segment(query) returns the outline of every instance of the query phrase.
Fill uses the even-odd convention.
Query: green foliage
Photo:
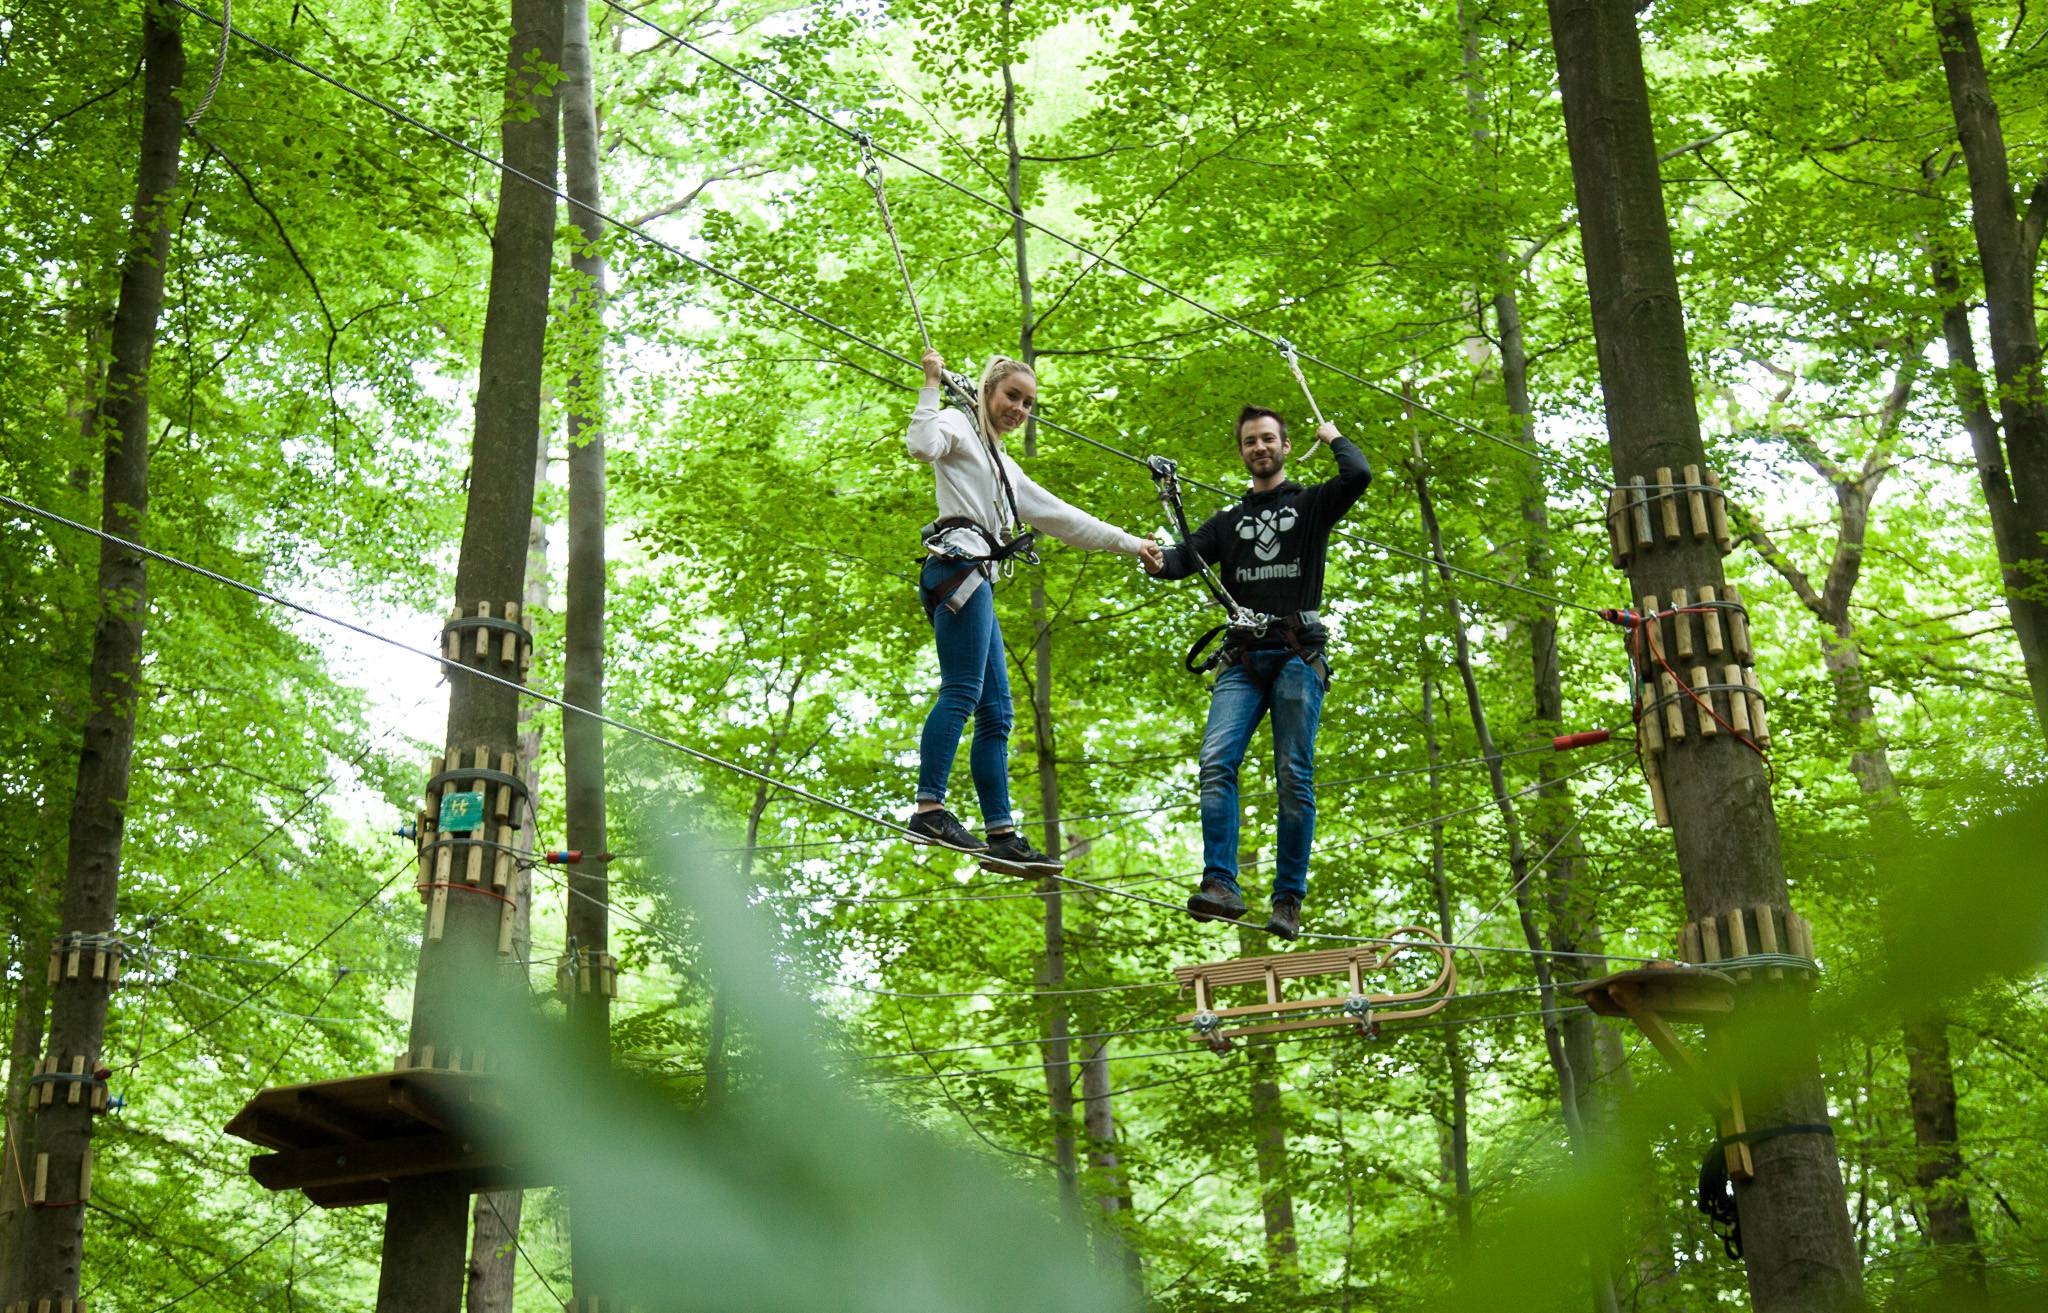
[[[619,1083],[532,1053],[534,1138],[602,1194],[637,1276],[721,1306],[1116,1306],[1127,1255],[1161,1308],[1585,1307],[1587,1237],[1610,1245],[1630,1308],[1692,1310],[1742,1299],[1742,1278],[1689,1202],[1707,1123],[1631,1031],[1608,1030],[1587,1081],[1604,1129],[1590,1153],[1568,1150],[1504,856],[1451,657],[1403,458],[1420,442],[1453,564],[1592,608],[1620,603],[1599,517],[1607,464],[1571,184],[1540,10],[1418,2],[782,4],[648,6],[648,16],[998,203],[1010,182],[1004,70],[1014,88],[1018,194],[1032,219],[1377,385],[1309,367],[1320,406],[1363,445],[1380,474],[1331,554],[1335,679],[1324,714],[1310,928],[1365,935],[1436,921],[1435,861],[1459,939],[1462,999],[1434,1022],[1366,1044],[1340,1031],[1219,1059],[1185,1037],[1170,968],[1239,951],[1168,907],[1097,892],[1065,895],[1065,986],[1102,992],[1033,998],[1048,969],[1040,894],[898,845],[869,824],[622,734],[610,741]],[[1864,0],[1827,7],[1657,3],[1642,22],[1709,456],[1779,564],[1742,545],[1726,562],[1749,602],[1768,692],[1786,874],[1822,948],[1821,1061],[1873,1297],[1911,1307],[1935,1289],[1899,1018],[1938,999],[1954,1051],[1963,1175],[1997,1296],[2040,1284],[2043,921],[2032,874],[2043,766],[1926,271],[1929,248],[1968,254],[1967,198],[1924,6]],[[315,624],[157,565],[122,880],[121,931],[146,947],[108,1032],[124,1109],[104,1122],[86,1277],[98,1308],[204,1310],[366,1304],[381,1218],[262,1196],[219,1127],[260,1086],[380,1068],[402,1044],[417,918],[391,821],[412,814],[424,755],[439,748],[431,665],[376,667]],[[489,168],[241,44],[185,155],[153,383],[151,546],[429,642],[453,572],[497,178]],[[615,294],[598,323],[570,280],[562,227],[547,417],[601,394],[611,462],[609,714],[858,809],[902,815],[936,668],[912,581],[930,479],[901,449],[911,372],[626,233],[602,238]],[[0,17],[0,490],[95,522],[99,455],[87,431],[133,192],[137,10],[91,0]],[[600,5],[592,16],[609,213],[910,358],[922,346],[851,142]],[[1013,790],[1035,834],[1053,798],[1080,878],[1173,905],[1200,865],[1192,766],[1207,698],[1178,655],[1214,617],[1193,588],[1156,586],[1123,560],[1058,549],[997,591],[1017,695]],[[1324,477],[1291,376],[1272,347],[1036,231],[1022,243],[1046,417],[1229,490],[1241,485],[1227,424],[1248,399],[1296,418],[1298,476]],[[1,877],[8,1001],[34,1048],[35,976],[55,912],[94,608],[92,541],[13,514],[0,527],[8,623],[0,628],[0,815],[26,856]],[[505,12],[467,0],[348,3],[239,17],[261,39],[489,152],[507,76]],[[1534,925],[1627,955],[1667,954],[1686,915],[1670,850],[1620,748],[1507,760],[1511,790],[1569,768],[1575,904],[1537,876]],[[928,324],[953,364],[1020,349],[1019,251],[1003,214],[892,162],[888,194]],[[1628,720],[1617,631],[1570,605],[1561,614],[1562,719],[1537,716],[1529,666],[1538,599],[1461,575],[1482,694],[1503,751]],[[1081,1089],[1077,1067],[1042,1067],[1052,1023],[1107,1040],[1116,1168],[1083,1157],[1077,1206],[1053,1203],[1047,1080]],[[1874,457],[1883,468],[1847,616],[1873,716],[1853,721],[1830,656],[1846,638],[1803,605],[1793,573],[1819,586],[1845,541],[1833,478]],[[1043,427],[1024,463],[1054,493],[1137,532],[1161,518],[1142,469]],[[2041,134],[2039,15],[1978,7],[2018,169]],[[518,1308],[546,1308],[569,1274],[560,1196],[539,1194],[521,1243]],[[1500,294],[1520,309],[1541,465],[1509,449]],[[1455,1063],[1468,1072],[1472,1240],[1462,1239],[1451,1149]],[[538,998],[562,944],[560,885],[537,871],[532,973]],[[540,844],[561,834],[559,717],[543,709]],[[1247,772],[1246,847],[1271,846],[1263,739]],[[1261,1199],[1285,1191],[1296,1215],[1292,1261],[1268,1253]],[[559,607],[541,612],[534,686],[560,688]],[[187,16],[188,102],[205,86],[215,29]],[[1849,760],[1882,752],[1898,806],[1873,803]],[[1086,1229],[1055,1215],[1128,1190],[1132,1208]],[[1289,1145],[1282,1176],[1263,1182],[1254,1146],[1277,1127]],[[1549,580],[1535,575],[1530,507],[1549,509]],[[1035,734],[1041,619],[1052,737]],[[563,518],[559,465],[536,510],[552,532]],[[1555,835],[1555,814],[1525,801],[1525,829]]]

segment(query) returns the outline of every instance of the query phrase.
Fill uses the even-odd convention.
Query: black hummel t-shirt
[[[1248,492],[1241,502],[1210,517],[1185,542],[1166,549],[1160,579],[1180,579],[1195,573],[1199,560],[1214,567],[1226,591],[1245,608],[1278,616],[1320,609],[1329,535],[1336,522],[1352,507],[1371,482],[1371,469],[1362,451],[1349,438],[1339,437],[1331,444],[1338,471],[1334,477],[1311,487],[1289,480],[1266,492]],[[1302,631],[1303,642],[1321,643],[1326,635],[1321,625]],[[1269,645],[1284,645],[1284,640],[1275,634]]]

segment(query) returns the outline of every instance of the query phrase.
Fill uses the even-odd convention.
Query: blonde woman
[[[907,431],[908,453],[934,470],[939,518],[923,533],[926,556],[920,579],[921,596],[934,631],[941,672],[941,686],[922,730],[916,810],[908,826],[915,842],[975,853],[989,869],[1021,876],[1056,875],[1065,863],[1032,847],[1017,828],[1010,807],[1006,756],[1013,715],[1005,655],[992,595],[1000,564],[1030,547],[1026,523],[1074,547],[1143,557],[1151,545],[1058,499],[1030,479],[1004,451],[1002,438],[1025,424],[1037,402],[1037,379],[1025,363],[996,355],[982,373],[971,411],[943,403],[944,361],[934,349],[922,356],[925,381]],[[979,840],[944,806],[951,769],[970,713],[975,721],[969,764],[987,837]]]

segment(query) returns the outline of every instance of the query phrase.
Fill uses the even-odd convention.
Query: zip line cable
[[[0,505],[62,526],[210,580],[437,665],[445,671],[495,684],[567,713],[584,716],[619,731],[669,749],[704,764],[717,767],[802,800],[845,814],[907,837],[912,832],[898,822],[763,773],[634,724],[571,703],[566,700],[480,668],[449,663],[440,652],[417,647],[342,618],[18,499],[0,492]],[[1179,912],[1185,910],[1178,905],[1062,874],[1048,879]],[[1427,946],[1425,942],[1304,932],[1304,937],[1352,943]],[[1574,954],[1545,949],[1553,956],[1630,960],[1618,954]],[[1502,949],[1492,946],[1464,945],[1470,951],[1530,951]],[[1576,774],[1618,758],[1609,758],[1580,769]],[[1634,958],[1644,962],[1662,959]]]
[[[1082,244],[1016,210],[880,144],[858,129],[852,128],[616,0],[602,0],[614,12],[758,88],[797,111],[847,137],[864,151],[881,154],[937,183],[1030,228],[1103,266],[1125,275],[1205,315],[1260,340],[1282,352],[1300,377],[1296,359],[1305,360],[1377,393],[1416,408],[1460,430],[1511,449],[1536,460],[1550,462],[1583,481],[1587,475],[1542,450],[1484,430],[1312,354],[1301,353],[1289,341],[1209,305]]]
[[[912,369],[921,369],[919,362],[852,329],[844,327],[764,287],[692,255],[636,225],[574,199],[568,193],[442,131],[395,106],[311,66],[235,27],[230,31],[270,57],[306,73],[401,122],[421,130],[478,161],[541,190],[620,231],[627,233],[699,270],[768,301],[805,320]],[[1596,615],[1599,609],[1455,565],[1446,566],[1456,574]],[[1147,463],[1140,457],[1051,420],[1034,415],[1033,422],[1135,464]],[[1435,565],[1434,559],[1349,531],[1333,528],[1332,535],[1420,563]],[[167,2],[219,27],[222,21],[181,0]],[[1183,481],[1229,500],[1230,494],[1222,488],[1187,477]],[[900,381],[885,379],[891,386],[910,393],[918,390]],[[1460,423],[1418,404],[1416,408],[1455,424]]]

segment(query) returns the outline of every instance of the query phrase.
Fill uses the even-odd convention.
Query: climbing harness
[[[1306,611],[1280,617],[1254,611],[1239,604],[1188,541],[1192,537],[1180,491],[1177,463],[1168,457],[1155,455],[1145,458],[1161,502],[1180,536],[1179,546],[1194,560],[1197,575],[1215,602],[1225,610],[1227,621],[1204,632],[1193,642],[1184,659],[1184,668],[1194,674],[1206,674],[1225,662],[1231,649],[1266,637],[1270,631],[1277,631],[1293,653],[1315,667],[1319,659],[1300,642],[1299,631],[1319,622],[1318,612]],[[1207,650],[1220,636],[1224,641],[1211,652]],[[1327,669],[1318,671],[1327,679]]]
[[[1184,658],[1184,667],[1190,674],[1207,674],[1223,664],[1234,662],[1245,646],[1276,633],[1290,653],[1314,669],[1327,686],[1329,678],[1328,663],[1319,650],[1302,642],[1301,633],[1320,624],[1320,613],[1312,609],[1278,616],[1252,610],[1238,603],[1188,541],[1192,536],[1182,501],[1176,461],[1156,455],[1145,458],[1162,504],[1181,537],[1178,545],[1194,559],[1197,575],[1216,603],[1224,609],[1227,619],[1198,636]]]

